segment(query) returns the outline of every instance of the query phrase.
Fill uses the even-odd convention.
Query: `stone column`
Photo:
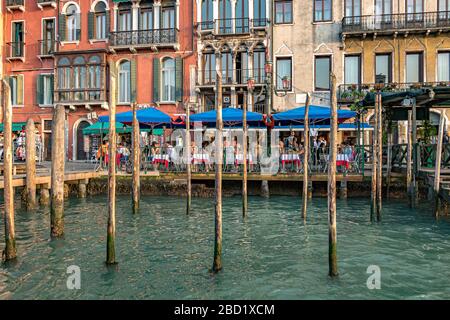
[[[160,20],[161,6],[161,2],[157,0],[154,4],[153,6],[154,22],[154,29],[156,30],[160,29]]]
[[[134,31],[138,31],[139,29],[139,2],[133,2],[132,5],[132,30]]]
[[[114,3],[113,8],[113,32],[117,32],[118,30],[117,25],[118,27],[118,4],[116,3]]]
[[[180,1],[178,0],[176,2],[176,15],[175,13],[176,19],[176,29],[180,30],[179,29],[179,15],[180,15],[179,13]]]
[[[235,27],[236,25],[235,21],[236,15],[236,0],[231,0],[231,7],[232,21],[232,25],[231,23],[232,29],[232,33],[235,33],[236,31]]]

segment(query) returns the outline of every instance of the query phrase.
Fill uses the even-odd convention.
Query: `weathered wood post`
[[[373,120],[374,118],[373,142],[372,147],[372,166],[371,189],[371,202],[370,221],[373,221],[377,211],[377,182],[378,174],[377,176],[378,160],[378,154],[377,156],[378,150],[377,146],[378,136],[378,129],[377,131],[378,123],[378,99],[379,97],[377,93],[375,96],[374,113]]]
[[[50,201],[50,193],[48,184],[42,184],[40,188],[40,196],[39,201],[40,205],[47,206],[49,205]]]
[[[329,237],[329,277],[335,277],[338,275],[337,258],[337,240],[336,217],[336,169],[337,147],[337,102],[336,81],[336,77],[333,72],[331,75],[331,97],[330,142],[329,168],[328,173],[328,215]]]
[[[87,186],[89,182],[89,179],[83,179],[78,182],[78,197],[81,198],[86,198],[87,192]]]
[[[35,127],[33,119],[29,118],[26,125],[26,206],[27,210],[31,210],[35,209],[37,204],[36,199],[36,152],[35,131]]]
[[[410,207],[413,207],[412,198],[412,192],[411,188],[412,184],[412,111],[408,109],[408,121],[407,148],[407,168],[406,177],[407,193]]]
[[[110,63],[110,72],[111,76],[110,83],[110,94],[109,117],[109,156],[108,179],[108,213],[107,236],[107,249],[106,264],[116,264],[115,255],[115,220],[116,198],[116,163],[115,159],[116,151],[116,93],[117,73],[113,60]]]
[[[417,137],[417,123],[416,104],[416,100],[414,97],[412,100],[412,132],[411,136],[412,142],[412,174],[411,189],[410,187],[411,193],[411,208],[415,208],[417,204],[417,188],[416,175],[418,167],[418,157],[417,150],[418,152]]]
[[[2,254],[2,258],[6,260],[12,260],[16,258],[17,254],[16,248],[15,233],[14,210],[14,199],[13,176],[12,170],[13,164],[12,149],[13,145],[12,136],[12,112],[10,87],[7,82],[3,79],[3,100],[4,108],[3,112],[4,152],[4,194],[5,228],[5,248]]]
[[[242,192],[242,207],[243,217],[247,216],[248,209],[247,186],[247,103],[248,95],[246,94],[244,95],[243,112],[243,143],[242,147],[243,153],[243,169]],[[250,97],[253,97],[252,93]],[[253,98],[252,101],[253,102]],[[253,107],[253,103],[252,104]]]
[[[52,144],[51,183],[51,237],[61,237],[64,233],[64,180],[65,158],[65,145],[64,141],[65,123],[65,107],[59,104],[55,109],[52,122]]]
[[[377,173],[377,207],[376,213],[377,221],[381,221],[382,203],[382,198],[383,164],[383,135],[382,131],[383,125],[383,119],[382,112],[383,108],[382,103],[382,97],[380,92],[378,92],[378,111],[377,118],[378,116],[377,124],[377,128],[378,132],[377,137],[377,146],[378,150],[377,155],[378,159],[377,164],[378,164]]]
[[[186,143],[185,141],[186,154],[187,158],[186,159],[187,184],[187,189],[186,210],[186,214],[189,215],[190,213],[191,208],[192,188],[192,178],[191,155],[191,146],[190,123],[190,106],[188,103],[186,106],[186,132],[185,137]]]
[[[309,167],[310,145],[309,114],[310,97],[310,93],[308,91],[306,98],[305,108],[304,123],[304,150],[303,173],[303,179],[302,210],[302,216],[303,220],[306,220],[307,214],[307,207],[309,195]]]
[[[391,174],[392,166],[392,130],[389,125],[386,126],[387,138],[387,162],[386,183],[386,196],[389,200],[390,196]]]
[[[132,209],[133,213],[137,213],[139,211],[140,193],[140,132],[139,123],[137,119],[136,111],[136,103],[133,103],[133,119],[132,124],[133,130],[132,145],[133,157],[132,161],[133,165],[133,178],[132,176],[133,183],[132,190],[133,188],[132,199]]]
[[[270,197],[270,193],[269,184],[268,180],[262,180],[261,182],[260,193],[261,197],[265,198],[269,198]]]
[[[434,183],[434,214],[437,219],[439,217],[440,207],[439,193],[440,189],[440,173],[441,169],[442,149],[443,144],[444,124],[444,114],[442,110],[440,112],[439,128],[437,145],[436,154],[435,164]]]
[[[222,268],[222,173],[223,151],[223,132],[222,105],[222,74],[220,69],[222,56],[220,52],[218,52],[216,60],[216,96],[217,94],[216,103],[216,142],[215,187],[215,234],[214,253],[213,272],[219,272]]]

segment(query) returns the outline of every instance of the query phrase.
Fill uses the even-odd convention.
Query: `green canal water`
[[[267,200],[257,197],[249,198],[249,217],[242,219],[240,197],[224,199],[223,226],[223,271],[216,275],[209,273],[213,258],[214,226],[213,199],[193,199],[193,214],[185,216],[184,199],[173,197],[147,197],[143,196],[140,214],[134,215],[130,212],[130,197],[119,197],[117,203],[117,265],[114,269],[105,266],[106,229],[107,217],[106,196],[78,200],[72,199],[66,203],[65,214],[66,233],[64,239],[50,241],[49,236],[49,209],[44,209],[31,213],[16,209],[16,226],[18,257],[17,262],[0,265],[0,299],[274,299],[438,299],[450,299],[450,222],[447,218],[436,221],[430,216],[430,204],[424,201],[417,210],[410,210],[406,203],[400,201],[384,202],[382,223],[368,223],[369,199],[352,199],[337,202],[338,260],[340,276],[335,280],[327,277],[328,265],[327,254],[328,244],[326,198],[314,198],[310,207],[307,225],[304,225],[299,213],[301,200],[291,197],[273,197]],[[78,265],[81,271],[81,290],[67,290],[67,266]],[[369,265],[378,265],[381,271],[381,290],[369,290],[366,283],[369,276],[367,269]],[[4,248],[4,230],[3,225],[0,232],[0,247]]]

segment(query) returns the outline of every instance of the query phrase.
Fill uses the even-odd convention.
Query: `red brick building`
[[[193,0],[144,0],[138,1],[116,0],[112,1],[98,0],[53,1],[49,0],[6,0],[5,22],[7,49],[4,66],[4,74],[9,77],[14,93],[14,122],[26,121],[30,116],[40,125],[45,153],[49,155],[51,119],[54,105],[62,104],[67,108],[66,147],[68,159],[83,161],[86,157],[82,129],[93,123],[98,116],[108,113],[110,88],[109,83],[109,63],[112,62],[117,69],[117,112],[129,110],[132,102],[144,105],[152,105],[170,114],[184,113],[184,103],[189,100],[195,85],[195,70],[196,58],[193,35],[194,13]]]

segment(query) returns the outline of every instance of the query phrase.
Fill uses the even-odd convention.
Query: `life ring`
[[[265,124],[268,128],[272,129],[275,125],[275,123],[272,115],[268,116],[266,115],[264,119]]]

